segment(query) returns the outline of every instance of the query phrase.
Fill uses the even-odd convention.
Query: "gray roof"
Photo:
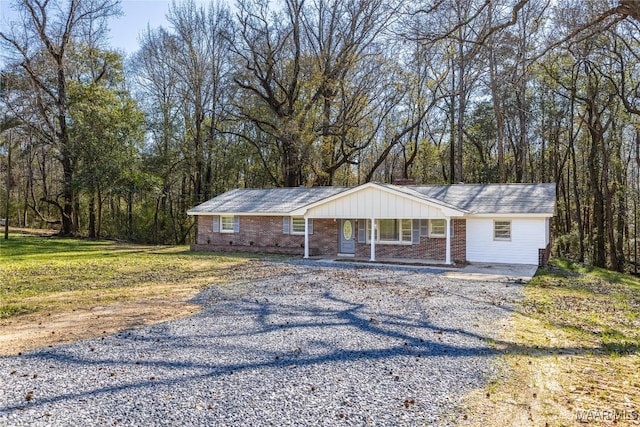
[[[296,209],[345,191],[347,188],[335,187],[294,187],[290,188],[254,189],[235,189],[222,194],[189,210],[188,214],[213,213],[243,213],[258,214],[262,213],[275,214],[286,214]]]
[[[476,214],[553,214],[555,207],[555,184],[467,184],[411,186],[398,186],[387,184],[377,184],[386,188],[417,197],[426,201]],[[189,210],[188,214],[242,214],[287,214],[297,209],[335,195],[349,189],[341,187],[296,187],[292,188],[257,189],[236,189],[222,194]]]
[[[552,183],[546,184],[467,184],[445,185],[413,186],[408,187],[423,194],[477,214],[554,214],[556,195],[556,185]]]
[[[376,183],[379,185],[385,187],[394,191],[400,192],[413,197],[438,205],[446,207],[460,211],[468,211],[468,210],[452,204],[446,201],[436,198],[429,196],[428,194],[417,191],[415,186],[402,186],[390,184],[382,183]]]

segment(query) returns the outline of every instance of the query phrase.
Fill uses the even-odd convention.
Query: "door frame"
[[[348,219],[339,219],[338,236],[338,254],[346,256],[355,256],[356,247],[355,234],[355,220],[346,218]],[[351,225],[351,238],[347,240],[344,235],[344,227],[348,221]],[[348,242],[352,242],[353,250],[351,251],[343,251],[343,242]]]

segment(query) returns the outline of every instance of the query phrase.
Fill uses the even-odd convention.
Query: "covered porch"
[[[339,254],[335,256],[323,255],[310,255],[307,259],[311,261],[319,261],[341,263],[359,263],[367,265],[376,264],[385,264],[407,266],[442,267],[447,266],[451,268],[452,264],[447,264],[446,260],[414,258],[382,257],[378,257],[374,260],[371,260],[370,257],[354,256],[347,256]]]
[[[305,225],[304,240],[304,258],[310,258],[309,232],[311,219],[332,219],[336,222],[339,244],[336,253],[352,259],[361,259],[366,251],[368,262],[399,262],[429,265],[452,265],[452,219],[463,217],[466,212],[408,189],[400,189],[376,183],[369,183],[296,210],[291,214],[303,217]],[[436,244],[441,251],[438,257],[424,249],[427,241]],[[353,242],[353,249],[344,243]],[[434,225],[437,221],[438,227],[437,234]]]

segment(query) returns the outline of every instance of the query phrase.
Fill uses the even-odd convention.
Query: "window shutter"
[[[234,226],[233,224],[234,229],[234,233],[238,233],[239,231],[239,218],[238,216],[234,216]]]
[[[423,237],[427,237],[428,235],[428,220],[426,219],[421,219],[420,222],[420,235]]]
[[[309,218],[311,219],[308,219],[308,233],[309,235],[313,234],[313,219]]]
[[[420,228],[420,220],[418,219],[413,219],[412,224],[412,244],[419,244],[420,242],[421,231]]]
[[[365,219],[361,219],[357,221],[358,223],[358,243],[365,243],[366,241],[366,221]]]
[[[290,217],[285,217],[287,216],[283,217],[283,234],[289,234],[290,232]]]
[[[220,216],[213,216],[213,232],[216,233],[220,232]]]

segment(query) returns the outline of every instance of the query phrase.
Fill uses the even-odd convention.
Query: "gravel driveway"
[[[522,296],[523,286],[506,282],[479,282],[449,278],[416,270],[353,268],[323,268],[303,265],[255,263],[267,278],[242,281],[227,287],[210,287],[196,298],[205,311],[193,317],[29,353],[0,359],[0,425],[133,425],[205,425],[210,426],[261,425],[446,425],[442,417],[450,418],[464,392],[483,385],[498,372],[498,357],[486,342],[504,322],[514,302]]]

